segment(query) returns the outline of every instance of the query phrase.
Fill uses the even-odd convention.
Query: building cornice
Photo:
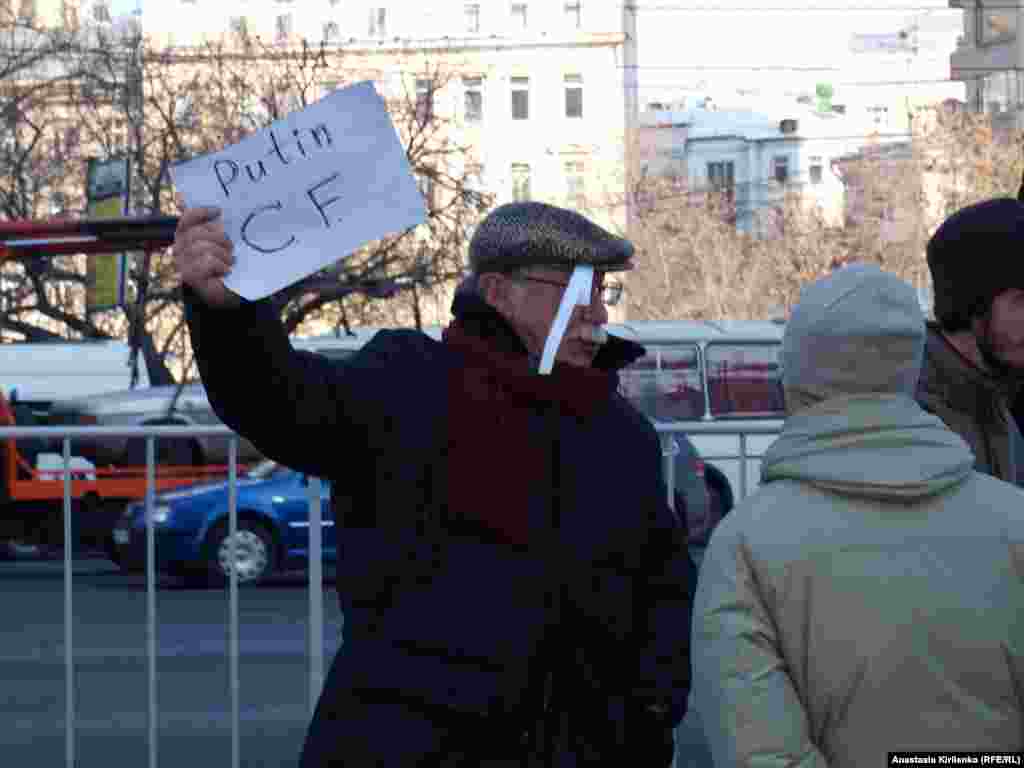
[[[206,44],[182,46],[175,45],[157,49],[157,55],[167,57],[173,61],[202,60],[214,53],[219,56],[242,60],[284,60],[312,52],[318,54],[322,51],[326,55],[357,55],[366,57],[384,55],[412,55],[434,53],[451,54],[502,51],[522,51],[564,49],[615,48],[625,44],[626,36],[621,33],[595,33],[584,35],[575,35],[571,38],[543,37],[534,39],[506,38],[496,36],[465,38],[395,39],[375,41],[354,38],[340,43],[298,41],[286,46],[262,45],[257,37],[254,46],[247,50],[243,46],[214,40]]]

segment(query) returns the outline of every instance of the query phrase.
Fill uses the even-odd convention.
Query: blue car
[[[309,529],[308,482],[306,476],[271,461],[264,461],[237,481],[237,527],[234,564],[239,584],[258,584],[273,573],[308,561]],[[231,566],[228,524],[228,483],[220,482],[198,485],[157,495],[153,508],[157,570],[194,580],[224,585],[230,576]],[[146,535],[144,501],[130,503],[113,529],[109,551],[111,558],[125,570],[141,570],[145,567]],[[337,556],[335,530],[328,483],[321,482],[323,561],[334,562]]]

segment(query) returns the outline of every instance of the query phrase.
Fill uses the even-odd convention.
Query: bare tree
[[[79,133],[79,150],[62,158],[59,175],[73,188],[64,193],[65,210],[79,214],[84,208],[81,190],[86,155],[130,154],[133,170],[133,210],[142,213],[178,213],[167,171],[172,164],[221,148],[314,101],[333,88],[366,79],[381,80],[381,72],[338,51],[307,45],[272,46],[250,38],[206,44],[197,48],[156,50],[136,30],[113,38],[94,31],[91,40],[80,44],[86,70],[60,90],[62,115]],[[407,65],[416,81],[429,83],[430,103],[424,103],[422,89],[403,81],[403,90],[388,97],[387,105],[428,204],[427,224],[368,245],[274,296],[287,329],[292,332],[315,320],[342,325],[376,317],[418,322],[425,304],[446,293],[461,274],[467,234],[491,201],[471,188],[472,152],[453,139],[453,120],[433,106],[432,94],[442,92],[454,74],[445,63],[419,60]],[[84,260],[37,260],[21,270],[0,310],[0,327],[34,339],[40,336],[24,317],[30,311],[43,313],[61,335],[124,336],[133,332],[152,366],[172,353],[185,360],[190,357],[173,265],[168,253],[153,253],[135,260],[131,275],[136,299],[123,316],[85,316],[79,301],[85,279]],[[37,147],[28,155],[40,164],[48,161]],[[39,208],[14,215],[40,216]]]
[[[924,250],[929,236],[947,214],[973,201],[1000,195],[1016,196],[1024,166],[1021,136],[994,131],[989,118],[938,105],[918,113],[913,140],[903,145],[883,145],[868,140],[863,150],[839,163],[846,190],[846,219],[842,226],[830,226],[802,194],[798,185],[792,185],[778,204],[757,212],[759,219],[771,221],[758,238],[737,230],[729,197],[691,189],[665,178],[646,178],[636,191],[639,211],[634,236],[640,252],[641,268],[629,277],[628,312],[634,318],[763,319],[788,312],[798,299],[801,287],[839,267],[855,261],[876,263],[921,288],[929,283]]]

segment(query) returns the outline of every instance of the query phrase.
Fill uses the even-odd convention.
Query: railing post
[[[155,524],[153,519],[155,500],[155,437],[150,433],[146,438],[146,471],[147,477],[145,511],[146,533],[147,632],[148,710],[148,726],[149,768],[158,768],[158,711],[157,698],[156,647],[157,640],[156,629]]]
[[[322,527],[321,480],[317,477],[307,476],[307,488],[309,507],[309,658],[309,710],[311,717],[315,710],[323,680],[323,594],[322,571]]]
[[[748,488],[748,466],[747,443],[747,435],[744,431],[739,434],[740,448],[740,500],[746,499]]]
[[[64,551],[64,651],[65,673],[65,758],[67,768],[74,768],[75,760],[74,739],[76,710],[75,706],[73,652],[73,570],[72,566],[73,550],[73,531],[71,509],[70,437],[64,437],[62,443],[63,451],[63,519]]]
[[[228,513],[229,543],[229,663],[231,718],[231,768],[239,768],[240,762],[240,690],[239,667],[239,604],[236,551],[237,541],[237,456],[238,444],[237,437],[232,436],[229,441],[228,490],[229,494]]]

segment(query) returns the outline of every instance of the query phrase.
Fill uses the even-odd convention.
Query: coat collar
[[[998,378],[981,369],[959,351],[945,336],[937,324],[929,322],[921,379],[923,384],[955,409],[974,412],[981,408],[987,409],[995,406],[996,401],[1010,402],[1018,387],[1014,382]]]
[[[469,333],[493,344],[497,350],[510,355],[528,355],[527,349],[512,327],[504,317],[479,296],[469,292],[457,294],[453,302],[452,311],[456,323]],[[645,355],[644,347],[632,341],[609,335],[608,340],[601,348],[595,358],[593,368],[609,372],[617,372]]]

